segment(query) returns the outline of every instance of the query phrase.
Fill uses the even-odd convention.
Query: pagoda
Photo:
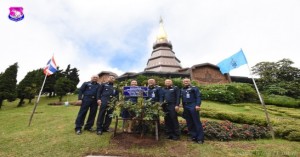
[[[160,20],[159,31],[156,40],[153,45],[153,50],[150,58],[148,59],[147,66],[144,70],[145,71],[164,72],[178,72],[178,70],[182,69],[181,65],[180,64],[180,60],[176,57],[174,52],[172,49],[172,45],[170,41],[168,40],[166,31],[165,31],[162,18]]]

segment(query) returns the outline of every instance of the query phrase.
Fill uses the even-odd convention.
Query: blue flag
[[[216,65],[219,67],[222,74],[228,73],[233,69],[240,67],[242,65],[247,64],[247,61],[245,56],[242,50],[242,48],[240,51],[230,57],[226,59],[225,59]]]

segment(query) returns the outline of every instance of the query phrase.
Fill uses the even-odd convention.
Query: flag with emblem
[[[242,50],[241,48],[241,50],[230,57],[225,59],[216,65],[219,67],[222,74],[228,73],[233,69],[235,69],[245,64],[247,64],[247,61],[245,56]]]
[[[52,57],[47,63],[46,67],[44,69],[44,74],[48,76],[53,74],[57,71],[57,67],[56,63],[54,59],[54,56],[52,56]]]

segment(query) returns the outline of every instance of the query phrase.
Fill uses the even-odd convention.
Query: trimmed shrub
[[[286,96],[275,95],[271,94],[273,95],[264,95],[264,100],[265,104],[278,106],[285,107],[295,108],[300,107],[300,101],[290,97]]]
[[[265,119],[258,118],[253,116],[241,113],[237,114],[226,112],[220,112],[211,110],[207,110],[203,108],[201,114],[202,117],[212,118],[217,119],[224,120],[228,120],[235,123],[246,124],[253,124],[258,125],[267,126],[267,123]]]
[[[239,140],[252,140],[256,139],[269,138],[270,136],[266,127],[262,126],[244,124],[242,125],[234,124],[231,122],[226,120],[226,121],[217,122],[204,120],[205,121],[202,121],[203,130],[204,130],[205,139],[214,140],[224,141]],[[185,121],[180,121],[181,130],[182,134],[187,134],[188,132]]]
[[[300,141],[300,128],[299,126],[292,123],[290,124],[286,122],[283,123],[285,124],[280,123],[274,126],[274,131],[276,136],[282,138],[292,141]]]
[[[202,99],[204,100],[208,100],[221,102],[229,104],[243,102],[257,102],[258,99],[255,91],[251,84],[243,83],[231,83],[229,84],[217,84],[205,85],[199,86],[200,90],[202,94]]]
[[[300,141],[300,132],[298,131],[292,131],[286,138],[291,141]]]

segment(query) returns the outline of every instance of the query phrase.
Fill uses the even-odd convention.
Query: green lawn
[[[46,98],[42,97],[38,106],[30,127],[28,127],[29,119],[33,108],[33,104],[27,104],[23,107],[17,108],[17,102],[9,103],[5,101],[0,112],[0,157],[37,156],[58,157],[78,157],[90,154],[107,154],[131,156],[212,156],[290,156],[300,156],[300,143],[280,139],[272,140],[273,139],[250,141],[233,141],[229,142],[211,141],[206,141],[204,145],[198,145],[190,142],[183,136],[180,141],[171,141],[160,139],[161,144],[153,147],[139,147],[138,145],[127,149],[118,148],[118,146],[110,143],[112,133],[107,133],[99,137],[94,133],[85,132],[79,136],[74,134],[74,123],[79,107],[77,106],[50,106],[46,103],[57,101],[57,98]],[[203,108],[212,108],[220,111],[229,112],[246,113],[263,118],[264,114],[260,109],[250,108],[243,106],[229,105],[222,105],[211,102],[203,102]],[[293,115],[297,116],[298,111],[282,108],[272,107],[272,112],[282,112],[286,115]],[[69,100],[76,100],[76,96],[69,96]],[[276,114],[270,114],[274,117]]]

